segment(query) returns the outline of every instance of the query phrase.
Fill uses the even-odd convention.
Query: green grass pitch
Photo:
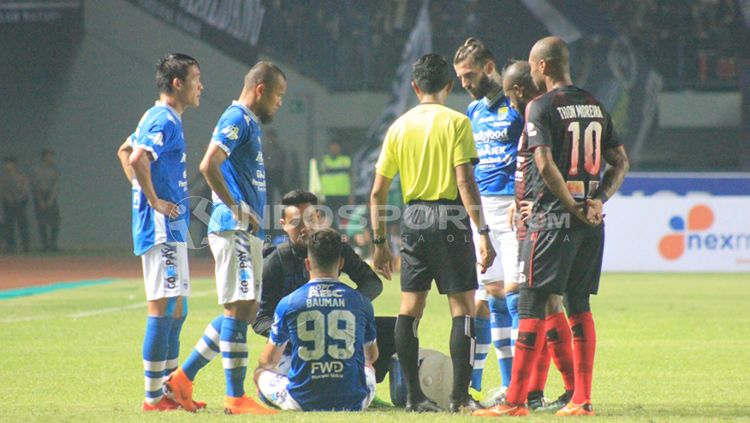
[[[592,299],[598,339],[593,402],[600,421],[643,422],[750,420],[750,292],[748,275],[690,274],[605,274],[600,295]],[[143,391],[141,348],[145,317],[144,295],[141,280],[123,280],[107,285],[69,290],[0,302],[0,413],[0,422],[176,421],[200,422],[257,419],[261,417],[223,416],[224,378],[220,360],[215,360],[197,376],[195,397],[208,402],[208,410],[195,415],[179,412],[145,414],[140,411]],[[194,280],[189,316],[182,334],[181,362],[187,355],[209,321],[219,312],[212,280]],[[477,419],[446,414],[413,416],[394,410],[357,413],[286,413],[261,419],[270,421],[393,422],[402,419],[448,421]],[[432,294],[420,330],[421,346],[447,352],[450,322],[446,298]],[[384,294],[374,302],[377,315],[394,315],[398,309],[398,280],[386,283]],[[494,353],[489,354],[485,386],[497,386],[499,379]],[[561,391],[561,379],[552,365],[546,394],[555,398]],[[252,370],[263,341],[260,337],[250,336],[250,361]],[[560,421],[554,416],[534,415],[526,421]],[[378,396],[388,400],[388,384],[378,385]],[[248,391],[254,392],[251,380],[247,382]]]

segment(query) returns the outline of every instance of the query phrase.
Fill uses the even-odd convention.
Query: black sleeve
[[[619,138],[610,115],[607,113],[606,124],[606,129],[602,141],[603,149],[615,148],[621,145]]]
[[[252,326],[256,334],[266,337],[269,336],[271,327],[273,323],[275,309],[277,305],[283,297],[282,292],[284,274],[279,255],[279,250],[277,249],[264,258],[263,263],[262,286],[262,291],[260,304],[256,319]]]
[[[342,254],[344,261],[344,266],[342,271],[347,274],[352,281],[357,285],[357,291],[372,301],[379,296],[383,289],[383,283],[369,265],[360,258],[349,244],[344,244]]]
[[[547,118],[546,97],[541,97],[531,101],[527,106],[526,111],[526,124],[525,131],[527,135],[528,146],[530,150],[540,146],[551,146],[552,142],[550,130],[550,125]]]

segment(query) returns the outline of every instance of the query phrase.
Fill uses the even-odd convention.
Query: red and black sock
[[[569,317],[570,325],[572,331],[575,372],[575,391],[571,401],[576,404],[582,404],[591,401],[591,397],[594,359],[596,346],[596,336],[594,323],[591,312],[584,312],[573,315]]]
[[[537,362],[538,355],[544,345],[544,319],[524,318],[520,320],[518,336],[515,346],[511,383],[507,392],[506,400],[509,404],[516,405],[520,405],[526,402],[531,377]]]
[[[533,368],[531,375],[529,389],[529,393],[536,392],[543,393],[546,383],[549,371],[551,357],[545,343],[540,349],[536,364]]]
[[[571,328],[563,312],[547,316],[545,325],[547,345],[550,354],[562,376],[566,392],[574,390],[575,371]]]

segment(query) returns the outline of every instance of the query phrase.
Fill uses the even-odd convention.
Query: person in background
[[[15,230],[17,225],[20,234],[22,249],[25,253],[30,251],[30,240],[26,210],[29,193],[29,182],[26,176],[18,170],[16,158],[8,156],[3,159],[3,174],[0,180],[0,195],[2,202],[4,221],[5,252],[16,253],[16,243]]]
[[[351,159],[349,156],[342,154],[341,146],[337,141],[333,140],[329,143],[328,152],[323,158],[319,166],[319,170],[321,183],[322,192],[325,198],[325,204],[330,207],[333,213],[333,224],[340,228],[340,209],[344,206],[350,204],[351,190]]]
[[[41,243],[44,251],[55,251],[58,249],[57,244],[60,222],[60,217],[57,199],[59,190],[59,171],[55,163],[55,154],[52,150],[44,149],[41,154],[42,162],[38,165],[34,171],[32,186],[34,206]]]

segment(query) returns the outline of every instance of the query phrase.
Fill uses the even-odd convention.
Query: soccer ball
[[[426,349],[420,349],[418,358],[419,378],[421,387],[426,396],[434,401],[443,408],[447,409],[449,405],[453,379],[452,363],[449,357],[444,354],[434,350]],[[406,387],[399,362],[395,355],[389,373],[391,401],[395,406],[404,407],[406,400]]]
[[[419,378],[422,389],[426,396],[434,401],[443,409],[448,409],[450,402],[450,394],[452,389],[453,377],[452,361],[449,357],[442,353],[434,350],[426,349],[420,349],[419,354]]]

